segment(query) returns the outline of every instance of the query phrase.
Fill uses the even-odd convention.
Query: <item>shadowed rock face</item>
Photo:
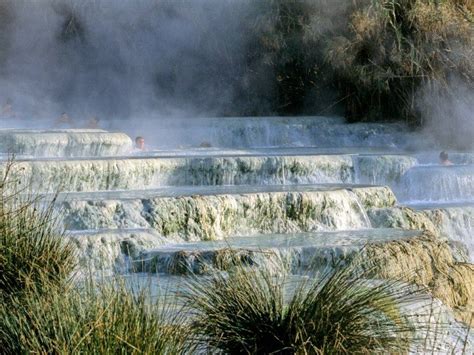
[[[75,130],[33,131],[23,130],[0,130],[0,152],[18,155],[26,155],[36,157],[69,157],[92,156],[109,156],[125,154],[131,150],[132,146],[132,141],[125,133],[111,133],[104,131],[91,129]]]

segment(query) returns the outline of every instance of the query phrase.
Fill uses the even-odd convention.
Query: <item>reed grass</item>
[[[15,300],[8,305],[4,304],[0,305],[0,318],[2,326],[0,333],[0,345],[3,353],[10,354],[26,353],[57,354],[75,353],[100,354],[136,354],[140,353],[177,354],[185,351],[192,352],[191,344],[185,339],[189,333],[181,316],[159,301],[153,301],[147,288],[133,292],[118,280],[97,283],[90,281],[65,289],[51,288],[48,296],[31,289],[26,296]]]
[[[8,162],[5,167],[3,177],[0,182],[0,298],[6,298],[20,294],[32,288],[48,290],[51,286],[58,286],[69,280],[77,265],[76,250],[74,245],[65,238],[59,222],[54,213],[54,200],[50,203],[42,203],[39,196],[28,194],[26,187],[22,187],[12,173],[13,162]]]
[[[67,239],[54,212],[54,201],[46,204],[40,196],[29,194],[28,187],[23,187],[13,173],[14,161],[5,165],[0,186],[0,347],[3,354],[33,353],[52,354],[75,353],[98,353],[105,354],[128,353],[148,353],[175,354],[191,348],[191,343],[185,341],[184,322],[178,318],[179,313],[170,313],[170,309],[157,301],[153,301],[149,290],[132,291],[118,280],[95,282],[92,275],[82,275],[82,279],[74,278],[77,265],[76,247]]]
[[[190,283],[190,292],[186,296],[188,306],[195,318],[192,326],[201,342],[209,344],[209,352],[220,351],[231,354],[238,353],[279,353],[283,354],[306,353],[320,354],[327,353],[405,353],[413,340],[413,330],[399,309],[398,305],[417,295],[411,287],[394,281],[376,282],[364,279],[362,274],[356,275],[353,267],[344,267],[315,280],[307,279],[295,283],[288,287],[288,281],[263,268],[258,269],[238,268],[229,273],[217,273],[204,280],[200,279]]]
[[[409,123],[423,124],[418,105],[418,96],[420,88],[428,88],[434,85],[441,86],[446,97],[452,89],[453,81],[471,86],[474,81],[473,55],[474,25],[472,9],[472,2],[453,0],[434,1],[430,0],[371,0],[360,4],[351,15],[347,32],[328,39],[328,46],[325,54],[334,74],[334,79],[342,94],[346,93],[345,105],[347,117],[352,120],[390,118],[405,118]]]

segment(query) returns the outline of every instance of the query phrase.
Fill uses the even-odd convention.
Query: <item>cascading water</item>
[[[474,353],[474,333],[471,324],[474,305],[474,207],[474,161],[472,120],[470,60],[471,9],[453,0],[436,7],[424,0],[409,8],[400,0],[394,27],[384,6],[371,6],[371,2],[329,1],[227,1],[93,0],[5,0],[0,2],[0,186],[1,204],[29,201],[32,192],[39,195],[32,207],[52,206],[52,214],[76,249],[80,261],[73,287],[87,274],[145,280],[156,289],[170,291],[177,306],[180,283],[190,271],[196,274],[227,271],[239,263],[250,269],[264,266],[291,279],[319,276],[320,272],[354,260],[368,262],[370,272],[355,281],[371,288],[389,279],[428,291],[413,294],[401,304],[391,303],[375,309],[388,312],[380,324],[402,317],[410,324],[410,333],[390,332],[387,343],[394,342],[393,336],[412,335],[422,343],[412,343],[406,353]],[[409,23],[412,52],[435,63],[414,79],[413,58],[401,58],[408,42],[391,35]],[[20,330],[44,330],[27,324],[36,320],[41,299],[36,292],[21,292],[20,302],[29,301],[26,314],[16,300],[13,308],[28,315]],[[114,332],[106,348],[143,350],[130,336]],[[70,329],[87,332],[74,349],[99,347],[88,321]],[[165,318],[142,315],[141,296],[126,304],[132,317],[137,314],[152,326]],[[347,113],[352,123],[341,117],[305,116],[259,117],[263,114],[307,113]],[[166,324],[162,347],[182,329],[181,324]],[[68,352],[70,344],[44,338],[30,344],[51,344]],[[436,41],[432,41],[432,15],[440,15]],[[440,151],[453,147],[471,150],[452,152],[440,164]],[[444,78],[439,102],[432,103],[438,87],[435,77]],[[197,353],[213,352],[198,336]],[[423,122],[423,132],[401,122],[404,117],[413,124]],[[6,346],[16,346],[14,337],[0,329],[7,337]],[[398,123],[373,123],[372,119],[399,119]],[[376,51],[366,50],[372,37],[377,40]],[[86,313],[101,301],[92,296]],[[382,351],[386,341],[369,344]],[[59,332],[70,341],[67,326]],[[13,229],[29,223],[17,223],[12,215]],[[113,326],[120,333],[132,328]],[[229,117],[250,114],[257,117]],[[204,117],[208,114],[228,117]]]
[[[90,129],[50,130],[42,131],[30,130],[0,129],[0,151],[5,153],[35,157],[70,157],[93,156],[111,156],[129,153],[132,147],[132,141],[125,133],[110,133],[102,130]]]
[[[265,265],[276,270],[286,264],[295,272],[305,267],[327,268],[361,253],[366,245],[381,248],[380,255],[397,255],[394,267],[402,269],[418,259],[425,263],[431,258],[429,241],[414,241],[408,254],[397,248],[397,241],[416,240],[423,229],[463,245],[472,262],[474,253],[473,165],[459,165],[471,163],[471,153],[451,154],[454,166],[436,165],[437,152],[415,154],[403,150],[403,133],[398,125],[345,125],[338,119],[301,118],[237,119],[208,119],[194,122],[184,129],[179,121],[172,121],[155,137],[165,149],[131,153],[131,139],[124,134],[99,131],[66,131],[44,132],[3,130],[0,134],[0,151],[7,159],[9,150],[21,154],[10,172],[25,186],[30,186],[34,191],[47,193],[61,190],[57,203],[58,215],[78,249],[82,268],[113,273],[157,272],[168,275],[190,271],[204,273],[215,267],[223,267],[230,247],[245,262],[252,265]],[[183,139],[188,148],[178,148],[177,137]],[[9,164],[0,160],[1,172]],[[463,262],[465,255],[461,253],[455,257]],[[197,147],[204,142],[212,147]],[[431,271],[432,265],[423,265]]]
[[[474,264],[474,203],[470,203],[468,204],[449,204],[445,205],[441,204],[428,206],[418,206],[418,208],[432,220],[443,236],[447,238],[461,243],[466,246],[470,259]]]
[[[465,165],[441,166],[437,166],[420,166],[409,169],[402,177],[395,190],[402,201],[437,202],[462,201],[474,201],[474,165]]]

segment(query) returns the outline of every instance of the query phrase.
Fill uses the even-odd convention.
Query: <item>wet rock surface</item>
[[[0,152],[22,156],[23,155],[35,157],[69,157],[92,156],[102,156],[123,154],[127,154],[132,148],[132,141],[125,133],[110,133],[102,130],[86,129],[54,130],[44,130],[46,131],[32,130],[0,129]]]
[[[322,230],[334,230],[370,228],[370,223],[363,205],[354,192],[346,189],[337,189],[325,191],[279,192],[184,196],[178,197],[149,197],[141,199],[106,200],[96,201],[90,199],[65,201],[61,206],[64,212],[64,223],[67,229],[129,228],[134,227],[152,228],[165,237],[177,237],[187,240],[213,240],[235,235],[249,235],[259,233],[277,233]],[[377,196],[388,203],[392,202],[391,195],[387,194],[385,199],[381,198],[387,190],[383,188],[371,188]]]

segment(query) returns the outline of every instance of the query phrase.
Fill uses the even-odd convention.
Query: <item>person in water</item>
[[[454,164],[449,160],[449,156],[447,152],[443,151],[442,151],[439,156],[440,164],[444,166],[449,166]]]
[[[210,143],[206,141],[202,142],[199,146],[201,148],[208,148],[212,147],[211,143]]]
[[[7,98],[4,105],[2,106],[0,116],[4,118],[15,118],[16,116],[15,112],[13,110],[12,100],[9,98]]]
[[[57,118],[54,124],[54,127],[57,128],[72,128],[74,127],[74,123],[70,116],[65,112],[63,112],[60,117]]]
[[[133,151],[134,152],[143,152],[147,151],[147,149],[145,143],[145,139],[141,136],[137,136],[135,139],[135,145]]]
[[[99,128],[99,124],[100,120],[95,116],[91,116],[87,122],[86,124],[86,128],[91,129],[95,129]]]

